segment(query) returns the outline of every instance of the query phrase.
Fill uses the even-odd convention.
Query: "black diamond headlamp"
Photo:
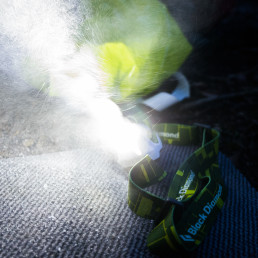
[[[154,142],[156,133],[163,143],[175,145],[199,145],[199,148],[187,158],[179,168],[172,179],[167,196],[167,198],[162,198],[149,192],[145,188],[153,185],[165,179],[167,174],[159,165],[147,155],[132,167],[129,174],[128,205],[136,214],[144,218],[156,220],[158,224],[149,234],[147,238],[147,245],[153,251],[159,251],[171,249],[175,251],[191,251],[200,245],[212,226],[226,198],[226,190],[222,179],[221,178],[217,159],[219,144],[219,132],[214,129],[206,128],[202,126],[193,125],[193,126],[163,123],[164,124],[157,124],[151,128],[153,132]],[[140,110],[134,114],[135,121],[140,121],[150,126],[148,120]]]

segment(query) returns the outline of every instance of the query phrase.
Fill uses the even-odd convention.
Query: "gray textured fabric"
[[[145,237],[152,227],[152,222],[136,217],[127,206],[127,173],[108,156],[92,149],[30,157],[9,159],[0,161],[0,180],[1,184],[0,195],[0,204],[1,208],[0,215],[0,257],[44,256],[59,255],[63,257],[83,256],[92,257],[121,257],[127,254],[138,255],[149,252],[145,246]]]
[[[152,257],[145,244],[147,235],[155,224],[151,221],[140,218],[133,214],[127,205],[127,172],[120,167],[112,158],[104,153],[92,148],[85,150],[80,150],[20,158],[14,158],[0,161],[0,181],[1,185],[0,194],[0,257],[49,257],[53,256],[64,257]],[[252,231],[252,239],[245,238],[248,234],[243,234],[238,240],[245,241],[246,249],[236,250],[236,254],[243,256],[255,255],[255,242],[257,235],[255,231],[255,208],[242,210],[240,205],[245,205],[250,208],[253,204],[257,193],[223,155],[220,155],[220,164],[226,174],[234,177],[230,182],[233,188],[229,196],[236,204],[228,202],[211,233],[201,247],[192,256],[204,257],[219,254],[235,254],[232,249],[236,248],[235,236],[229,234],[236,234],[236,230]],[[160,162],[172,176],[176,169],[191,150],[184,147],[165,147]],[[251,190],[250,195],[235,196],[236,192],[235,182],[241,183],[245,188]],[[231,220],[233,212],[237,209],[242,213],[241,224],[237,225],[238,221]],[[252,202],[239,203],[235,197],[245,199],[250,197]],[[164,185],[160,185],[155,191],[163,194]],[[245,228],[245,222],[250,215],[249,228]],[[240,241],[238,245],[244,245]]]

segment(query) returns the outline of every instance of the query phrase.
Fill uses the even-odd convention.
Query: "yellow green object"
[[[85,17],[84,22],[80,29],[81,33],[78,42],[79,46],[86,44],[92,45],[96,54],[100,67],[106,75],[106,80],[104,83],[114,100],[119,101],[138,96],[147,94],[156,89],[160,84],[164,80],[177,71],[190,53],[192,49],[190,44],[182,33],[180,28],[168,11],[165,5],[157,0],[113,0],[109,1],[93,0],[87,5],[88,1],[84,0],[85,7],[92,11]]]
[[[169,13],[165,5],[157,0],[111,0],[107,1],[99,0],[82,0],[80,9],[82,16],[78,27],[75,26],[72,44],[78,48],[72,53],[67,53],[67,56],[52,56],[48,53],[44,56],[31,55],[23,62],[23,75],[26,81],[33,86],[45,91],[51,95],[59,95],[62,83],[66,83],[60,76],[67,76],[67,71],[75,69],[79,66],[81,61],[85,68],[85,73],[95,78],[97,82],[101,81],[104,90],[106,90],[114,101],[121,102],[146,95],[159,87],[161,83],[179,69],[182,64],[191,52],[192,48],[190,44],[183,34],[175,19]],[[91,64],[91,56],[95,56],[94,64]],[[84,87],[89,87],[87,80]],[[71,80],[71,88],[74,86]],[[57,84],[56,79],[59,80]]]

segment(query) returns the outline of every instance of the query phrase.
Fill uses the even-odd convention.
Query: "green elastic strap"
[[[138,215],[145,218],[158,220],[159,223],[149,235],[147,241],[147,245],[154,251],[164,250],[164,248],[170,248],[177,251],[184,250],[190,251],[196,248],[203,240],[216,218],[218,212],[222,207],[226,196],[226,192],[221,178],[217,161],[218,149],[219,132],[213,129],[209,129],[198,126],[192,126],[164,123],[166,124],[157,124],[154,129],[159,135],[162,141],[169,144],[182,145],[200,145],[200,147],[185,160],[172,179],[166,200],[149,192],[144,189],[160,181],[165,178],[166,172],[157,165],[148,155],[134,165],[130,171],[129,176],[128,205]]]

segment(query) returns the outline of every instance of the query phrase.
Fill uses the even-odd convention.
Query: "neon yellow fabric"
[[[120,42],[115,43],[107,43],[99,47],[99,57],[103,60],[101,63],[101,67],[108,76],[107,77],[106,85],[116,88],[117,86],[119,92],[119,88],[127,89],[127,91],[123,90],[121,93],[123,98],[133,93],[134,88],[133,85],[137,84],[136,78],[140,76],[139,72],[139,68],[134,57],[132,53],[127,46]]]
[[[101,80],[105,90],[107,90],[114,101],[118,102],[122,102],[148,94],[160,86],[161,82],[177,71],[190,53],[192,49],[191,45],[184,36],[175,20],[171,16],[165,5],[157,0],[111,0],[107,1],[99,0],[82,0],[81,5],[82,21],[78,27],[74,30],[74,45],[78,47],[76,54],[84,54],[87,59],[87,53],[82,52],[86,49],[96,57],[98,65],[91,65],[90,60],[87,68],[96,70],[91,72],[90,76],[97,77],[97,81]],[[51,95],[58,95],[55,85],[49,72],[52,67],[40,60],[31,57],[24,62],[24,76],[27,82],[40,89],[44,89]],[[76,63],[76,58],[72,55],[68,58],[67,66],[69,66],[69,60]],[[103,71],[104,75],[102,81],[102,73],[98,71],[98,68]],[[54,71],[54,79],[56,75]]]
[[[93,0],[87,5],[88,1],[84,0],[85,8],[89,8],[91,12],[81,28],[81,36],[78,41],[80,45],[91,43],[95,48],[96,54],[101,67],[107,75],[106,85],[114,100],[119,101],[149,93],[158,87],[162,81],[178,70],[192,50],[192,47],[184,36],[176,22],[171,16],[165,6],[157,0],[113,0],[109,1]]]

